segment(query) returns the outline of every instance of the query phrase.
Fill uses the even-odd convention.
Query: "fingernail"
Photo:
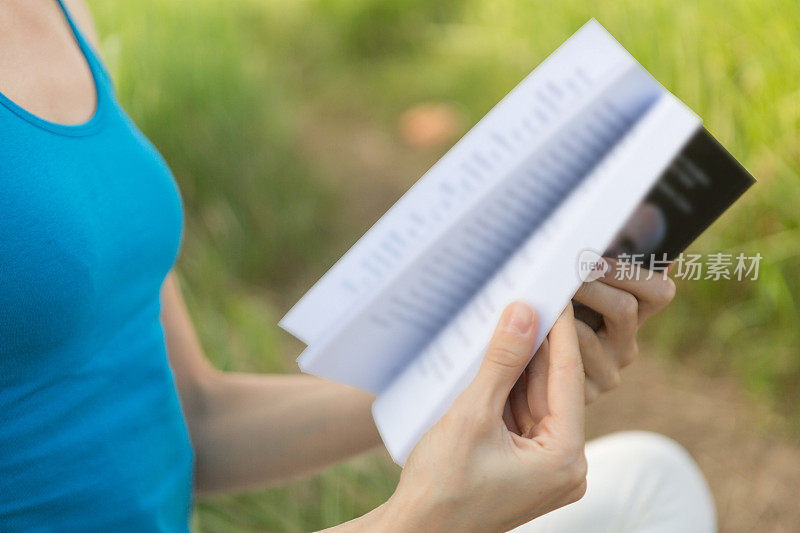
[[[509,307],[503,318],[503,328],[508,332],[521,335],[527,334],[531,328],[533,321],[533,310],[527,305],[521,302],[513,302]]]

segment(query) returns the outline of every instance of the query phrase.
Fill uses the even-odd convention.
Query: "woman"
[[[315,470],[377,445],[379,440],[369,413],[370,395],[308,376],[276,376],[221,373],[210,366],[196,337],[172,270],[181,236],[182,214],[178,193],[165,162],[119,107],[108,75],[96,54],[96,35],[87,7],[79,0],[3,0],[0,9],[0,375],[0,530],[186,531],[193,493],[256,487]],[[605,326],[597,334],[566,310],[526,370],[536,328],[534,312],[525,304],[515,303],[504,313],[476,379],[413,451],[396,492],[384,506],[340,528],[411,530],[501,530],[516,526],[581,498],[586,488],[583,428],[583,403],[618,384],[619,370],[636,356],[636,332],[641,323],[670,300],[675,288],[670,280],[619,281],[585,284],[574,299],[604,314]],[[640,434],[636,447],[624,436],[603,447],[605,455],[639,453],[642,465],[617,478],[635,488],[650,467],[674,458],[671,470],[687,473],[677,486],[696,500],[709,497],[691,462],[673,445]],[[579,521],[608,506],[601,489],[595,497],[591,471],[589,494],[579,503],[563,510]],[[565,527],[568,518],[552,513],[523,527]],[[666,501],[687,503],[680,497],[642,502],[646,509]],[[598,466],[619,464],[599,454]],[[713,527],[713,512],[699,517]]]

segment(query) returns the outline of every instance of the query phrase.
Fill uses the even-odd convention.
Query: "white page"
[[[617,142],[660,90],[648,75],[638,68],[632,67],[612,84],[589,106],[576,115],[548,142],[543,143],[481,198],[430,242],[429,246],[384,286],[374,290],[369,299],[330,333],[308,347],[299,360],[301,370],[377,393],[402,370],[529,236]]]
[[[472,378],[482,358],[486,344],[504,306],[516,299],[523,299],[531,303],[538,313],[539,325],[538,346],[581,282],[577,269],[579,252],[589,249],[600,253],[607,245],[683,145],[700,125],[700,118],[667,92],[602,163],[572,194],[547,221],[514,255],[509,261],[417,358],[378,398],[373,407],[374,418],[387,448],[395,461],[402,465],[419,438],[437,421]]]
[[[280,322],[280,326],[308,344],[314,344],[339,321],[346,317],[376,289],[391,282],[393,275],[402,270],[440,233],[454,220],[524,158],[527,152],[518,147],[522,144],[531,150],[543,141],[578,109],[584,106],[620,72],[637,63],[596,21],[592,19],[528,76],[498,104],[403,196],[301,299]]]
[[[374,392],[382,390],[437,333],[502,264],[524,240],[589,172],[663,90],[646,72],[626,54],[625,68],[618,66],[593,86],[593,93],[582,98],[579,105],[565,101],[563,111],[550,120],[557,122],[548,138],[534,139],[524,134],[525,114],[518,108],[515,115],[519,135],[502,132],[504,154],[487,155],[484,168],[478,163],[463,169],[475,156],[500,143],[501,132],[491,132],[474,154],[461,149],[461,173],[442,175],[438,188],[446,193],[431,197],[440,202],[446,199],[454,213],[446,213],[436,205],[424,213],[431,219],[449,217],[436,231],[426,231],[426,243],[409,255],[405,265],[371,290],[369,296],[338,321],[336,327],[316,339],[299,359],[300,367],[307,372]],[[470,186],[480,190],[480,196],[470,197],[462,191]]]

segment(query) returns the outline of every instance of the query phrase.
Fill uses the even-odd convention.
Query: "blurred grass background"
[[[793,0],[732,1],[616,0],[537,2],[506,0],[141,0],[132,3],[89,0],[102,36],[102,50],[125,108],[168,159],[181,187],[188,221],[179,268],[189,305],[208,354],[220,368],[269,372],[293,372],[298,346],[276,328],[277,319],[452,142],[420,148],[402,142],[397,120],[410,105],[443,101],[458,112],[457,139],[543,58],[590,17],[596,17],[658,80],[702,116],[706,125],[760,182],[692,248],[693,253],[724,251],[763,255],[758,282],[681,282],[677,300],[646,328],[645,342],[705,373],[735,375],[752,396],[800,426],[800,362],[797,327],[800,319],[800,178],[800,3]],[[246,495],[216,498],[199,503],[195,523],[201,531],[306,530],[332,525],[368,511],[390,495],[398,473],[379,453],[359,459],[313,478]]]

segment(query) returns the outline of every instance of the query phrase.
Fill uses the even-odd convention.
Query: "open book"
[[[649,203],[665,213],[658,239],[638,246],[640,253],[677,254],[752,183],[752,177],[702,128],[700,119],[649,75],[597,22],[589,21],[519,84],[414,185],[293,307],[279,325],[309,345],[297,361],[305,372],[376,393],[373,416],[392,458],[401,466],[418,440],[442,415],[474,376],[501,310],[517,298],[530,302],[540,317],[537,347],[582,282],[577,260],[583,251],[604,252],[628,222],[637,225],[636,208]],[[615,248],[637,240],[616,239]]]

